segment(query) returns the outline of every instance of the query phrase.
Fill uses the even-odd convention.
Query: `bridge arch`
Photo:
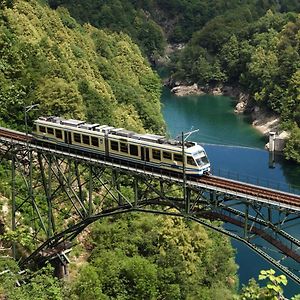
[[[136,211],[182,217],[199,223],[242,242],[273,264],[299,284],[299,271],[289,264],[290,258],[300,265],[300,241],[286,231],[286,227],[299,221],[300,211],[300,197],[211,176],[195,180],[191,178],[183,178],[179,175],[162,173],[146,168],[140,168],[114,160],[97,159],[85,153],[70,151],[72,149],[29,143],[21,138],[0,135],[0,162],[10,163],[11,177],[12,229],[15,230],[23,220],[17,218],[18,213],[28,209],[34,212],[30,222],[35,231],[36,241],[36,249],[20,263],[23,268],[37,262],[41,263],[56,256],[63,264],[67,264],[68,259],[66,254],[76,236],[85,228],[94,221],[108,216]],[[220,220],[235,226],[235,231],[217,226],[207,220]],[[258,237],[279,251],[274,258],[274,252],[259,246]],[[21,180],[25,189],[20,189],[17,185]],[[177,213],[166,210],[166,208],[176,209]],[[72,224],[63,221],[72,219]]]

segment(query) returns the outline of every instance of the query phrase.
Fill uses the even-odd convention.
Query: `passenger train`
[[[41,117],[34,121],[33,135],[37,140],[74,148],[82,151],[86,151],[102,155],[145,166],[182,173],[184,168],[187,175],[202,175],[210,172],[210,164],[205,151],[202,146],[194,142],[184,141],[184,152],[181,141],[169,139],[161,135],[149,134],[140,134],[121,128],[116,128],[111,126],[95,124],[91,124],[84,121],[72,119],[66,119],[54,116],[48,117]]]

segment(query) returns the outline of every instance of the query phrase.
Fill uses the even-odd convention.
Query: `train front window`
[[[62,139],[62,131],[59,129],[55,129],[55,136],[60,139]]]
[[[46,127],[44,126],[39,126],[39,128],[40,132],[45,133],[46,133]]]
[[[187,156],[187,164],[196,166],[196,163],[193,157],[191,156]]]
[[[208,160],[206,156],[203,156],[203,157],[196,159],[198,165],[200,166],[204,165],[208,163]]]
[[[205,155],[203,158],[202,156],[202,162],[205,164],[209,163],[208,159]]]

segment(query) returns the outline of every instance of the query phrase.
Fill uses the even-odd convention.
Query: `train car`
[[[111,126],[96,124],[90,124],[84,121],[71,119],[64,119],[60,117],[50,116],[52,117],[41,117],[34,122],[33,136],[38,140],[45,141],[59,145],[71,147],[79,150],[91,152],[126,161],[166,170],[174,171],[182,173],[185,166],[186,175],[202,175],[210,172],[210,164],[205,151],[202,146],[194,142],[184,141],[184,151],[182,151],[182,142],[175,140],[171,140],[161,135],[149,134],[140,134],[121,128],[116,128]]]

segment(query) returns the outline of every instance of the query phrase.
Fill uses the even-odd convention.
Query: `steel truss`
[[[134,172],[132,168],[124,169],[117,165],[108,164],[81,156],[74,157],[66,153],[37,148],[6,140],[0,140],[0,164],[5,165],[10,174],[11,182],[11,227],[14,232],[26,227],[34,242],[31,246],[26,248],[28,255],[20,260],[20,267],[25,268],[43,264],[47,261],[51,261],[57,266],[57,275],[62,276],[67,272],[68,252],[77,236],[90,224],[102,218],[119,214],[136,211],[177,216],[192,220],[242,242],[278,268],[300,285],[300,242],[293,231],[294,226],[299,226],[300,212],[231,195],[208,188],[192,186],[185,180],[180,181],[157,174]],[[12,253],[15,258],[24,257],[24,249],[13,242]]]

